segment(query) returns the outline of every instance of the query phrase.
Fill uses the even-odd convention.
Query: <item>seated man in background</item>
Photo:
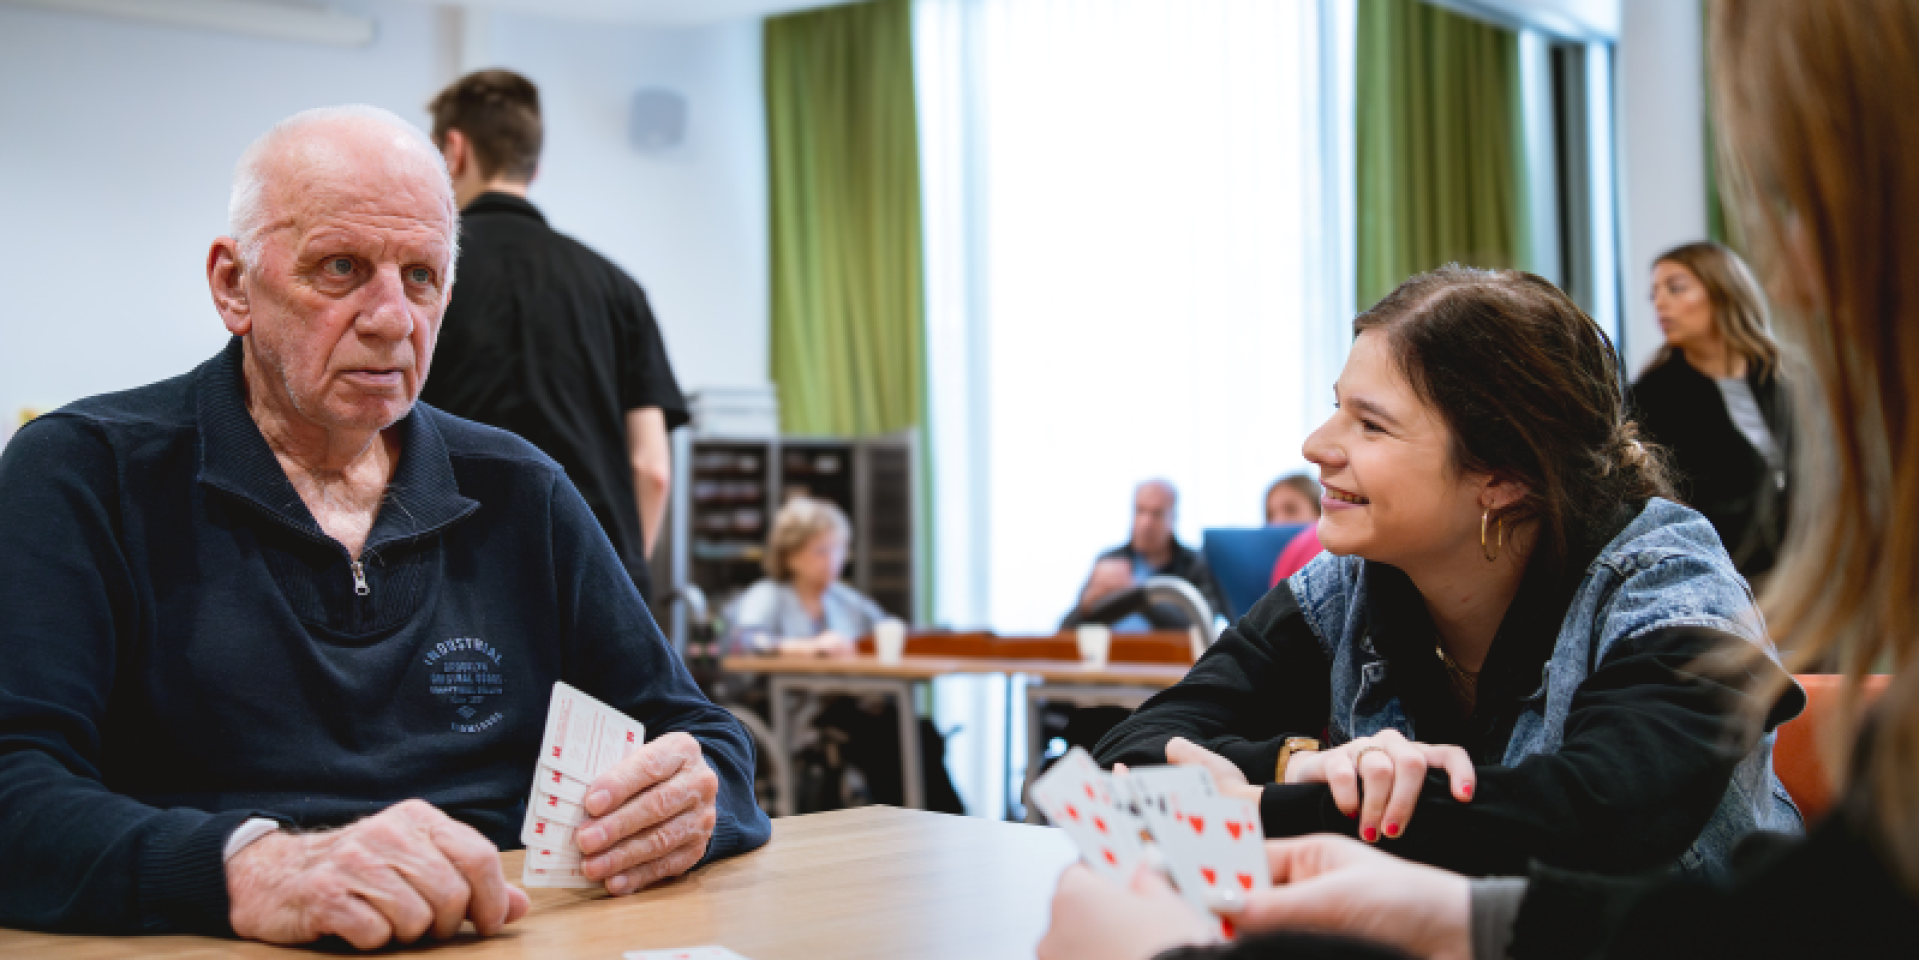
[[[161,383],[78,402],[26,425],[0,456],[0,864],[0,925],[98,933],[207,931],[285,943],[336,935],[361,948],[456,934],[465,920],[488,936],[526,912],[527,896],[503,879],[495,846],[516,846],[553,682],[565,680],[645,724],[650,741],[588,787],[579,839],[585,873],[619,895],[764,843],[771,829],[751,798],[752,746],[736,720],[704,699],[654,624],[624,566],[561,468],[521,439],[417,404],[453,280],[457,217],[447,173],[428,138],[390,113],[365,106],[314,110],[283,121],[248,149],[235,170],[229,236],[214,241],[205,268],[215,306],[234,339],[197,370]]]
[[[1182,578],[1194,586],[1216,614],[1226,610],[1211,572],[1201,555],[1179,543],[1172,530],[1177,508],[1177,492],[1168,481],[1157,479],[1143,482],[1135,488],[1132,534],[1129,542],[1099,555],[1076,605],[1063,622],[1063,629],[1097,620],[1102,604],[1153,576],[1164,575]],[[1152,629],[1155,623],[1146,615],[1134,612],[1111,624],[1116,631],[1143,631]]]

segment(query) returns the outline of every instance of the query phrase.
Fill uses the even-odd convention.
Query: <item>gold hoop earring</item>
[[[1489,562],[1497,560],[1500,552],[1504,545],[1503,521],[1497,518],[1493,520],[1495,537],[1495,545],[1490,553],[1488,549],[1487,524],[1492,510],[1488,509],[1483,512],[1480,535],[1480,544],[1483,557]]]

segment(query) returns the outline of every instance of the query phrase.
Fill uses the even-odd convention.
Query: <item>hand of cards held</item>
[[[528,887],[592,887],[600,884],[586,877],[581,868],[581,853],[573,830],[588,818],[582,806],[588,785],[646,741],[642,724],[562,682],[555,682],[521,837],[527,848],[521,883]]]
[[[1258,807],[1247,800],[1220,795],[1208,770],[1197,766],[1138,767],[1119,777],[1103,772],[1084,750],[1076,747],[1034,783],[1028,799],[1073,839],[1084,861],[1095,871],[1124,887],[1142,863],[1164,871],[1185,900],[1203,915],[1236,912],[1252,892],[1271,886]],[[1233,925],[1222,917],[1221,934],[1230,939]]]

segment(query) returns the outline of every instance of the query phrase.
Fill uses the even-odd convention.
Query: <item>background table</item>
[[[380,953],[482,960],[556,957],[617,960],[624,951],[721,944],[752,960],[911,958],[918,960],[1029,958],[1045,927],[1049,903],[1059,872],[1077,856],[1070,841],[1058,830],[885,807],[867,807],[775,820],[773,842],[757,851],[703,868],[685,879],[623,898],[608,898],[596,891],[535,889],[531,914],[493,939],[480,940],[469,934],[442,944]],[[206,960],[221,958],[314,957],[314,951],[196,937],[91,938],[0,930],[0,956],[82,960],[128,957]],[[501,855],[510,878],[518,880],[522,853]]]
[[[795,718],[800,698],[839,694],[878,694],[893,701],[898,715],[904,804],[915,809],[925,808],[923,766],[913,686],[946,675],[973,674],[1034,677],[1041,682],[1026,689],[1029,739],[1028,766],[1024,784],[1031,784],[1043,746],[1037,718],[1042,701],[1066,702],[1077,706],[1108,705],[1132,707],[1183,678],[1194,658],[1190,637],[1184,631],[1114,636],[1110,663],[1096,668],[1078,661],[1074,637],[1004,638],[986,634],[935,634],[910,637],[901,661],[886,665],[873,656],[871,637],[859,641],[860,654],[850,658],[727,656],[719,664],[724,671],[768,676],[773,748],[784,759],[773,768],[776,812],[782,817],[793,814],[795,789],[791,758],[800,734]],[[1009,710],[1014,701],[1009,687]]]

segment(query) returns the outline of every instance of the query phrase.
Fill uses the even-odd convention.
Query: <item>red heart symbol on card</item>
[[[1093,818],[1093,822],[1096,827],[1101,833],[1105,834],[1108,830],[1107,826],[1102,818],[1095,816]]]
[[[554,757],[558,759],[561,755],[561,747],[556,746],[552,748]]]
[[[1234,821],[1228,821],[1224,824],[1234,840],[1241,836],[1244,828],[1242,824]]]
[[[1204,880],[1210,885],[1217,884],[1217,871],[1210,867],[1200,867],[1199,871]]]
[[[1078,811],[1071,803],[1064,805],[1064,811],[1069,819],[1077,822],[1080,818]]]
[[[1096,794],[1091,784],[1089,783],[1083,785],[1083,789],[1086,795],[1090,799],[1097,799]]]
[[[1110,865],[1118,866],[1118,859],[1112,851],[1107,849],[1102,850],[1104,857]]]
[[[549,797],[548,802],[550,807],[557,807],[557,798]]]
[[[1203,833],[1204,829],[1204,818],[1199,816],[1190,816],[1186,818],[1191,828],[1196,834]]]
[[[1251,875],[1243,873],[1238,873],[1236,877],[1243,888],[1250,891],[1253,885],[1253,879]]]

